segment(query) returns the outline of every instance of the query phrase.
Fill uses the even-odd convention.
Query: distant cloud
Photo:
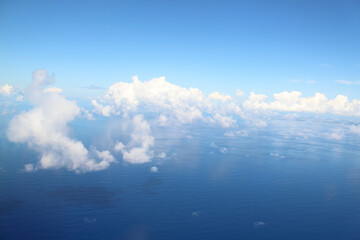
[[[135,76],[132,83],[120,82],[114,83],[108,90],[104,98],[100,101],[92,100],[95,112],[104,116],[117,115],[127,116],[135,113],[140,109],[143,111],[159,114],[159,121],[163,126],[170,125],[174,125],[189,124],[201,121],[212,124],[219,125],[223,127],[227,127],[234,126],[237,122],[233,119],[233,115],[242,115],[241,107],[234,103],[231,96],[227,95],[223,95],[217,92],[212,93],[207,98],[199,89],[193,88],[187,89],[167,82],[164,77],[156,78],[146,82],[142,82]]]
[[[343,139],[344,135],[344,133],[342,132],[337,131],[337,132],[324,133],[323,136],[328,139],[333,140],[339,140]]]
[[[282,155],[278,153],[270,153],[270,156],[284,159],[285,157]]]
[[[199,217],[201,213],[200,211],[194,211],[193,213],[192,211],[192,216],[197,217]]]
[[[150,171],[154,173],[157,173],[158,172],[158,168],[155,166],[154,166],[150,168]]]
[[[248,99],[244,102],[243,106],[248,110],[267,110],[274,111],[297,112],[322,113],[327,113],[339,115],[352,116],[360,116],[360,100],[354,99],[353,101],[349,101],[347,97],[343,95],[338,95],[335,99],[329,100],[325,95],[321,93],[317,93],[311,97],[302,97],[302,93],[297,91],[288,92],[287,91],[283,92],[274,94],[274,101],[270,102],[266,102],[267,96],[262,94],[256,94],[252,92],[251,93]]]
[[[7,84],[6,84],[2,86],[0,86],[0,95],[7,96],[8,96],[14,93],[14,87]]]
[[[104,151],[100,152],[95,149],[90,154],[80,141],[73,139],[68,136],[68,128],[67,123],[71,121],[76,117],[80,115],[81,110],[74,101],[67,100],[63,95],[60,95],[58,90],[44,91],[43,86],[54,82],[53,77],[49,77],[46,70],[39,70],[34,72],[32,84],[26,88],[25,93],[30,102],[34,107],[27,112],[23,112],[15,116],[10,122],[7,131],[7,136],[10,141],[20,143],[27,143],[29,147],[37,151],[41,154],[41,158],[39,162],[35,164],[26,164],[24,167],[25,171],[33,171],[39,169],[49,169],[66,168],[78,173],[82,172],[102,170],[108,167],[110,163],[115,161],[109,151]]]
[[[348,85],[359,85],[360,83],[360,81],[354,81],[340,80],[336,80],[336,82],[341,84]]]
[[[123,160],[130,163],[137,164],[145,163],[150,161],[153,156],[153,152],[151,148],[154,144],[154,138],[151,134],[151,130],[149,125],[147,121],[145,121],[143,115],[138,115],[133,118],[133,123],[131,136],[131,140],[126,146],[122,142],[118,142],[113,149],[122,153],[123,155]]]
[[[266,225],[266,223],[262,221],[257,221],[253,223],[253,226],[256,228],[258,228]]]

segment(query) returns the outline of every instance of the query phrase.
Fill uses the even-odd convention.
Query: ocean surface
[[[37,162],[40,155],[23,144],[13,144],[6,139],[5,132],[7,119],[3,118],[1,123],[0,146],[0,239],[189,239],[284,239],[289,240],[334,239],[360,239],[360,140],[357,134],[348,134],[340,138],[330,132],[340,133],[347,128],[342,122],[319,120],[311,121],[280,119],[263,128],[242,128],[232,131],[202,125],[192,126],[152,128],[156,140],[154,150],[156,154],[166,151],[166,158],[154,158],[153,162],[139,165],[123,163],[120,154],[114,154],[118,161],[103,171],[78,174],[63,169],[55,170],[41,170],[29,173],[22,170],[24,164]],[[116,140],[126,140],[126,134],[115,135],[116,120],[99,121],[78,120],[72,123],[72,136],[82,141],[87,148],[92,145],[103,150],[110,149]],[[150,172],[151,166],[156,166],[159,172]]]

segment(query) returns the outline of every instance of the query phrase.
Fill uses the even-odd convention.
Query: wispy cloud
[[[336,82],[341,84],[348,85],[360,85],[360,81],[354,81],[340,80],[336,80]]]

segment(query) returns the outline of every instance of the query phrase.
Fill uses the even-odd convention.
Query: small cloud
[[[274,157],[283,158],[281,159],[286,158],[284,156],[278,153],[270,153],[270,156]]]
[[[199,217],[201,213],[200,211],[194,211],[193,213],[192,211],[192,216],[197,217]]]
[[[157,158],[161,159],[165,159],[167,156],[165,152],[162,152],[158,154],[157,157]]]
[[[224,154],[228,152],[228,149],[224,147],[223,146],[220,150],[220,152],[222,152]]]
[[[211,142],[210,145],[210,147],[215,148],[219,147],[213,142]]]
[[[21,95],[17,97],[16,100],[17,101],[23,101],[24,99],[25,98]]]
[[[354,81],[340,80],[336,80],[335,82],[346,85],[359,85],[360,83],[360,81]]]
[[[32,172],[36,170],[33,164],[27,164],[25,165],[24,166],[24,171],[28,172]]]
[[[331,133],[326,133],[325,132],[324,137],[331,140],[340,140],[344,137],[344,133],[340,132],[333,132]]]
[[[0,95],[7,96],[8,96],[14,93],[14,87],[7,84],[6,84],[2,86],[0,86]]]
[[[157,173],[158,172],[158,168],[155,166],[154,166],[150,168],[150,171],[154,173]]]
[[[84,218],[84,221],[87,223],[94,223],[98,220],[95,218]]]
[[[262,227],[266,225],[266,223],[262,221],[257,221],[253,223],[254,228],[257,228]]]

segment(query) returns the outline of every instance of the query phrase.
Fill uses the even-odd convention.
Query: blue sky
[[[357,99],[360,85],[354,84],[349,85],[336,82],[338,80],[353,82],[360,81],[360,2],[354,1],[156,1],[0,1],[0,75],[1,85],[5,83],[25,87],[31,80],[31,74],[35,69],[45,68],[56,76],[57,86],[61,87],[68,96],[75,97],[100,94],[106,90],[91,90],[84,88],[91,85],[107,88],[116,81],[131,81],[131,76],[138,75],[140,80],[148,80],[155,77],[165,76],[169,82],[185,87],[196,87],[207,93],[215,91],[226,94],[234,95],[235,88],[242,89],[247,95],[251,91],[271,95],[276,92],[296,90],[302,92],[306,97],[320,91],[331,99],[339,93]]]

